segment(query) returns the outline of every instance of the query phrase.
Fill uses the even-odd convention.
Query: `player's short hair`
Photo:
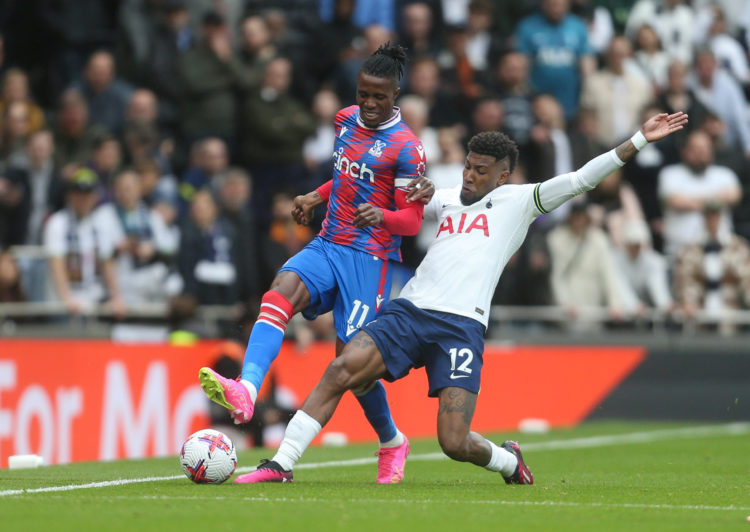
[[[468,149],[475,154],[493,156],[498,162],[507,158],[509,163],[509,169],[512,174],[517,162],[519,154],[517,144],[505,134],[496,131],[480,132],[473,136],[468,143]]]
[[[403,77],[404,69],[407,59],[406,49],[402,46],[397,44],[393,44],[389,41],[379,47],[363,64],[360,70],[362,73],[381,78],[391,78],[397,82]]]

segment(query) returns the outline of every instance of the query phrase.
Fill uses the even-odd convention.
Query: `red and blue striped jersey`
[[[352,225],[356,208],[364,202],[386,210],[396,210],[395,191],[398,187],[404,189],[411,180],[425,173],[425,153],[420,141],[401,119],[400,111],[395,107],[393,117],[374,129],[366,127],[359,118],[359,107],[355,105],[339,110],[335,119],[336,136],[333,155],[334,173],[332,191],[328,201],[328,208],[320,236],[332,242],[354,248],[384,259],[401,260],[400,250],[401,238],[397,235],[393,235],[380,225],[357,229]]]

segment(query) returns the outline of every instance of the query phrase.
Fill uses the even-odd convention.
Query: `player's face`
[[[367,127],[374,128],[391,118],[396,97],[398,96],[399,90],[394,81],[389,78],[383,78],[370,75],[360,72],[357,84],[357,103],[360,108],[359,115],[362,121]]]
[[[506,159],[498,161],[493,156],[476,154],[470,151],[466,158],[463,174],[463,182],[460,194],[460,200],[463,205],[470,205],[480,200],[494,189],[506,182],[510,174],[508,167],[508,163]]]

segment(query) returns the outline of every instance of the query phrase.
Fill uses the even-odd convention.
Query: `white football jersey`
[[[475,319],[487,326],[492,296],[504,267],[525,239],[529,226],[542,212],[535,207],[534,194],[536,184],[513,185],[507,184],[497,188],[472,205],[464,206],[459,199],[461,187],[438,190],[425,208],[425,218],[436,217],[439,223],[437,232],[414,276],[405,286],[399,295],[422,309],[442,311]]]

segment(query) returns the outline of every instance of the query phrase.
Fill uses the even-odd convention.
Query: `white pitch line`
[[[635,503],[600,503],[594,502],[506,500],[488,499],[490,500],[471,500],[461,501],[462,505],[542,506],[561,507],[623,508],[628,509],[676,510],[731,511],[750,512],[750,506],[684,505]],[[329,503],[330,499],[311,497],[283,497],[251,496],[239,497],[217,496],[171,496],[149,495],[118,495],[114,496],[101,497],[102,500],[158,500],[173,501],[177,500],[188,501],[222,501],[267,502],[320,503]],[[384,499],[362,498],[344,498],[338,502],[385,504],[434,504],[445,505],[445,499]]]
[[[613,435],[588,437],[527,443],[523,445],[523,451],[565,450],[637,443],[644,443],[662,440],[696,438],[719,435],[741,435],[750,433],[750,423],[738,422],[719,425],[709,425]],[[183,479],[183,474],[174,476],[152,477],[125,479],[26,489],[6,490],[0,491],[0,497],[78,490],[82,489],[99,488],[132,484]],[[298,464],[295,469],[317,469],[327,467],[337,467],[363,465],[376,463],[377,459],[372,457],[345,460]],[[448,459],[444,454],[435,452],[411,455],[408,461],[430,461]],[[255,470],[256,466],[237,468],[236,472],[241,473]]]

